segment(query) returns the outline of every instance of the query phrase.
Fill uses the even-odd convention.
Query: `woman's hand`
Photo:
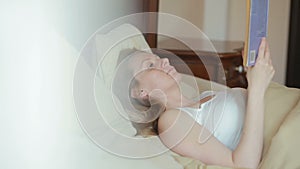
[[[270,55],[270,51],[269,46],[266,40],[266,38],[262,38],[261,44],[260,44],[258,56],[255,64],[253,67],[249,67],[247,71],[248,89],[250,90],[254,90],[257,92],[261,92],[264,94],[268,86],[274,75],[275,71],[273,67],[272,62]]]

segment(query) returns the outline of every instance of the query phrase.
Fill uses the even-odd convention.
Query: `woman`
[[[265,38],[263,37],[259,50],[257,61],[254,67],[248,68],[247,73],[248,86],[247,91],[240,89],[230,89],[225,92],[204,92],[196,99],[191,99],[185,96],[180,90],[179,83],[181,80],[181,75],[169,63],[167,59],[161,59],[151,54],[140,52],[135,52],[130,55],[128,60],[123,63],[129,71],[119,70],[117,76],[118,81],[128,79],[130,82],[127,89],[119,83],[114,83],[114,91],[119,97],[123,105],[131,108],[126,108],[131,119],[139,134],[147,134],[156,133],[164,144],[176,153],[199,160],[207,164],[235,167],[257,168],[260,161],[263,144],[264,108],[264,95],[269,84],[275,72],[272,65],[269,48]],[[127,95],[119,94],[128,89]],[[129,98],[129,101],[125,102],[125,97]],[[133,108],[139,111],[132,111]]]

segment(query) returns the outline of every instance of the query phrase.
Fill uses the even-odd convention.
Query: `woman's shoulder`
[[[179,109],[168,109],[170,110],[166,110],[164,113],[163,112],[159,118],[158,123],[158,127],[159,133],[160,133],[167,130],[171,128],[178,128],[182,127],[182,124],[188,125],[186,124],[192,124],[195,122],[187,113],[183,113],[183,111]]]
[[[158,121],[158,125],[159,131],[163,131],[167,129],[173,125],[176,120],[179,116],[180,114],[180,110],[176,109],[171,109],[167,110],[161,114]]]

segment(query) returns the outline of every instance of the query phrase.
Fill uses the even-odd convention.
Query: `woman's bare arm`
[[[268,86],[275,72],[272,65],[268,43],[267,43],[265,38],[263,38],[260,47],[258,56],[257,61],[254,67],[249,68],[247,73],[248,85],[248,98],[247,105],[245,122],[243,131],[239,145],[233,153],[233,161],[237,161],[244,166],[252,168],[256,168],[260,161],[263,145],[263,137],[264,115],[264,96]]]

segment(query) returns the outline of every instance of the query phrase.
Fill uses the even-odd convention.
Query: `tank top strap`
[[[205,91],[201,93],[199,97],[199,101],[200,100],[207,97],[215,95],[217,93],[214,91]]]

